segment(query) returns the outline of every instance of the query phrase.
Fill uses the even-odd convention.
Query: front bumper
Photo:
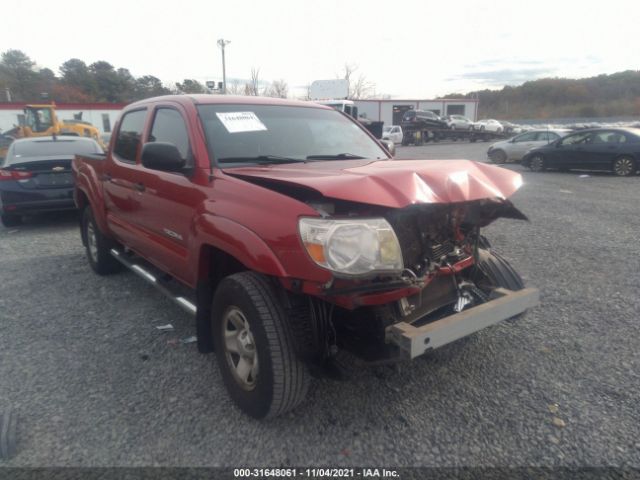
[[[386,333],[387,341],[398,346],[408,358],[414,359],[427,351],[447,344],[519,314],[539,303],[539,290],[534,288],[527,288],[517,291],[498,288],[493,293],[494,299],[482,304],[425,325],[418,328],[406,322],[397,323],[388,327]]]

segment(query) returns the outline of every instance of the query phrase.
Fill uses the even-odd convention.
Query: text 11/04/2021
[[[377,468],[238,468],[233,470],[234,478],[252,478],[256,479],[271,478],[365,478],[389,478],[400,479],[399,473],[395,469]]]

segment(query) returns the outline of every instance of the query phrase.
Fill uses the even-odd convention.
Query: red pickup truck
[[[90,266],[101,276],[126,266],[195,316],[199,351],[215,353],[229,395],[242,410],[257,418],[279,415],[301,403],[307,391],[310,374],[335,373],[341,355],[359,359],[361,364],[411,359],[505,319],[517,316],[538,302],[538,290],[527,287],[506,260],[493,251],[479,230],[498,218],[527,219],[507,198],[523,183],[519,174],[491,165],[462,160],[431,161],[393,160],[389,151],[353,119],[330,108],[312,103],[251,97],[194,95],[157,97],[128,105],[116,125],[107,154],[77,156],[73,163],[76,203],[81,212],[81,233]]]

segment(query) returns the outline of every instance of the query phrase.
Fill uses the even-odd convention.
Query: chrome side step
[[[138,264],[130,261],[126,254],[116,249],[111,249],[110,251],[111,255],[126,267],[135,273],[140,277],[152,285],[185,311],[191,315],[195,316],[197,312],[197,307],[193,302],[181,295],[176,294],[163,283],[166,283]]]

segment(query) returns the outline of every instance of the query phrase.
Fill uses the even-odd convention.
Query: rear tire
[[[544,158],[541,154],[537,154],[532,157],[531,158],[529,162],[529,167],[531,171],[536,172],[542,172],[546,170],[546,167],[544,162]]]
[[[98,275],[106,275],[120,271],[123,267],[116,259],[112,257],[110,250],[116,246],[116,242],[104,235],[99,229],[95,220],[91,207],[87,206],[82,213],[81,233],[89,265]]]
[[[216,355],[223,379],[230,396],[239,408],[250,416],[259,419],[278,416],[298,406],[305,398],[309,385],[309,374],[306,366],[296,355],[293,337],[288,325],[286,315],[280,303],[275,288],[264,275],[248,271],[231,275],[222,280],[215,292],[212,307],[212,329]]]
[[[636,171],[636,166],[633,158],[626,156],[621,157],[617,158],[613,161],[612,166],[613,173],[618,176],[629,176],[633,175]]]
[[[5,227],[9,228],[18,226],[22,224],[22,217],[18,215],[2,214],[0,218],[1,222]]]
[[[506,153],[502,150],[496,150],[493,152],[491,152],[490,159],[491,159],[493,163],[501,164],[506,163],[507,159],[507,157]]]

